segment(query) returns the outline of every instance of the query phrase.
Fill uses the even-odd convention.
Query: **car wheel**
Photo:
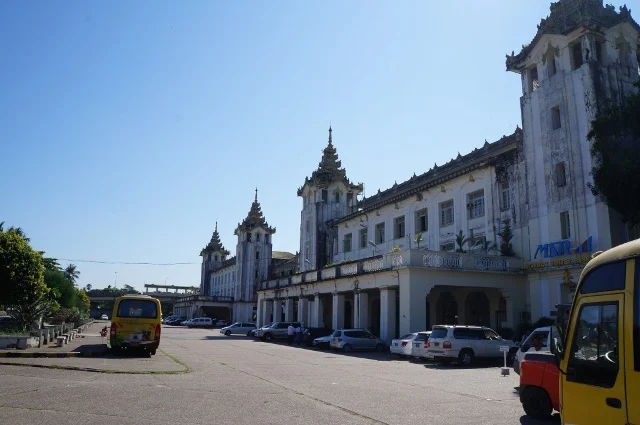
[[[153,349],[151,351],[150,349],[150,354],[152,355],[156,355],[156,351],[157,350]]]
[[[264,335],[264,340],[268,342],[272,341],[273,338],[271,334],[269,333],[268,333]]]
[[[523,392],[521,396],[521,400],[525,413],[532,418],[541,420],[548,419],[552,413],[552,406],[548,394],[542,389],[538,387],[527,387]]]
[[[376,347],[376,351],[380,353],[380,352],[384,352],[385,350],[385,345],[383,344],[377,344]]]
[[[458,362],[463,365],[465,366],[469,366],[473,363],[474,355],[473,351],[470,349],[463,349],[459,354],[458,358]]]
[[[231,335],[231,331],[227,330],[227,332],[226,330],[224,334],[227,336],[230,336]]]
[[[347,344],[343,346],[343,350],[345,353],[349,353],[353,351],[352,347],[350,346],[352,345]]]
[[[251,336],[251,331],[247,332],[246,336],[249,337]]]

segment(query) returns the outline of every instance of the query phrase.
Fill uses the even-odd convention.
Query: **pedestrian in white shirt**
[[[293,326],[293,324],[290,324],[287,329],[287,335],[288,343],[291,345],[293,342],[295,335],[295,329]]]

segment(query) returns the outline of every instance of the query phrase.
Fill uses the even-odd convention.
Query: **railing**
[[[428,253],[423,255],[423,263],[424,267],[431,268],[438,268],[459,269],[461,268],[460,255],[456,255],[440,253]]]
[[[380,258],[368,259],[363,262],[363,271],[366,272],[372,272],[382,270],[384,267],[384,261],[382,257],[378,257]]]
[[[358,264],[360,263],[355,262],[354,263],[350,263],[343,265],[340,266],[340,272],[341,276],[354,275],[358,274]]]
[[[336,267],[331,267],[329,268],[325,268],[321,270],[321,279],[325,280],[326,279],[332,279],[336,277]]]
[[[521,258],[511,257],[494,256],[483,254],[448,252],[419,249],[410,249],[389,253],[384,255],[362,259],[347,263],[327,267],[317,271],[302,272],[289,277],[260,282],[259,289],[267,289],[334,279],[406,267],[413,267],[452,270],[505,272],[522,272],[523,264]]]
[[[221,302],[233,302],[235,297],[219,296],[212,296],[196,295],[179,298],[176,302],[185,303],[194,303],[198,301]]]

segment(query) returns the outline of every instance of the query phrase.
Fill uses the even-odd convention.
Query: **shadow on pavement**
[[[534,419],[526,415],[522,416],[520,419],[520,425],[551,425],[560,424],[561,422],[559,413],[555,413],[550,420],[542,420]]]
[[[208,335],[203,337],[202,339],[214,341],[219,340],[219,341],[232,340],[248,340],[250,339],[246,336],[242,335],[234,335],[226,336],[222,334],[217,334],[219,335]]]
[[[106,344],[84,344],[86,345],[81,345],[74,349],[73,352],[86,353],[106,353],[108,350]]]

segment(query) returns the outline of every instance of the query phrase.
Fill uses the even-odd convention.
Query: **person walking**
[[[300,346],[302,339],[302,331],[301,326],[299,323],[295,329],[295,340],[298,346]]]
[[[293,342],[295,335],[295,329],[293,326],[293,324],[290,324],[287,329],[287,337],[288,343],[290,346]]]

